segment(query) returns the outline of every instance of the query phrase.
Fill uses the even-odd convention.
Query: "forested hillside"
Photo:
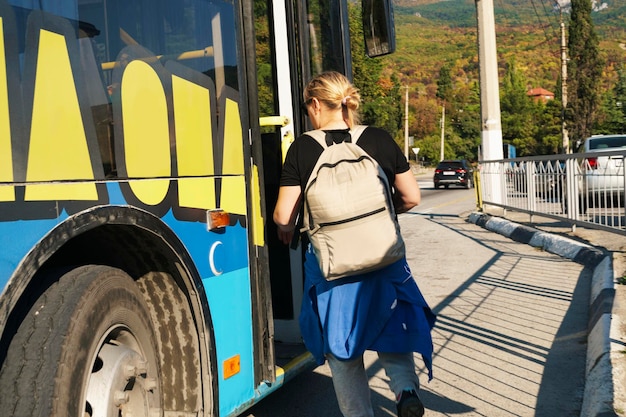
[[[383,58],[384,73],[388,79],[396,78],[400,85],[398,98],[403,104],[405,87],[409,87],[409,131],[427,159],[438,160],[441,115],[444,102],[437,98],[438,82],[450,82],[451,94],[446,102],[446,157],[464,157],[476,160],[480,136],[480,111],[478,91],[478,59],[476,10],[474,0],[394,0],[397,42],[396,53]],[[523,154],[558,153],[560,144],[560,80],[561,68],[560,45],[560,16],[567,27],[569,22],[568,1],[561,0],[563,11],[562,16],[555,0],[494,0],[494,7],[501,94],[515,94],[520,89],[540,87],[555,93],[557,101],[532,110],[533,114],[526,123],[535,125],[532,141],[523,135],[521,121],[503,114],[503,139],[521,138],[517,144]],[[606,0],[594,3],[593,20],[600,43],[601,54],[605,62],[601,86],[602,93],[607,95],[617,86],[619,70],[624,67],[626,56],[626,3],[622,0]],[[519,102],[515,97],[502,97],[503,112],[514,111]],[[403,123],[399,123],[397,135],[400,140],[404,136]],[[441,75],[449,76],[450,80],[441,80]]]
[[[427,71],[436,76],[439,67],[443,64],[477,57],[476,34],[476,10],[474,0],[396,0],[394,4],[398,45],[398,50],[390,61],[398,64],[401,71],[408,67],[410,74],[414,66],[422,67],[417,73]],[[554,88],[560,69],[560,47],[559,10],[555,8],[555,0],[495,0],[494,8],[499,65],[503,70],[510,57],[516,60],[519,70],[526,74],[531,84],[545,84],[547,88]],[[601,40],[601,49],[607,54],[607,71],[613,71],[615,64],[624,61],[626,54],[625,48],[626,40],[626,2],[619,0],[605,0],[606,7],[592,14],[596,30]],[[567,24],[569,17],[566,9],[562,19]]]

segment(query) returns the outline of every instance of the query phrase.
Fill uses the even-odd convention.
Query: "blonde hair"
[[[341,108],[344,114],[344,119],[351,129],[360,123],[360,116],[358,112],[361,99],[358,89],[341,73],[334,71],[328,71],[320,74],[313,78],[304,89],[304,99],[307,104],[313,97],[326,105],[329,109],[334,110]]]

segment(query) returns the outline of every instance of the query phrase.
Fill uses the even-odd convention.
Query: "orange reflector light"
[[[224,375],[224,379],[227,379],[232,376],[240,372],[240,355],[238,354],[224,361],[224,366],[223,371]]]
[[[208,230],[213,230],[225,227],[229,225],[230,221],[228,213],[221,209],[211,210],[207,211],[207,224]]]

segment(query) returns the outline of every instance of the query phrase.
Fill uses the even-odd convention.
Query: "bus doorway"
[[[276,227],[272,220],[272,215],[277,198],[282,164],[290,144],[301,134],[311,127],[300,106],[304,86],[313,75],[328,70],[335,70],[351,76],[347,3],[340,0],[311,0],[303,2],[255,0],[256,54],[259,108],[263,154],[263,174],[265,193],[266,227],[276,346],[278,350],[299,351],[302,343],[298,321],[303,289],[303,247],[298,240],[288,247],[278,240]]]

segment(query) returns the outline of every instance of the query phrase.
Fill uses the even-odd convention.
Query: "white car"
[[[624,161],[626,153],[614,155],[602,155],[609,151],[615,151],[626,150],[626,135],[598,135],[586,139],[579,152],[597,154],[597,156],[586,156],[580,167],[582,171],[582,181],[578,183],[582,206],[582,212],[586,211],[587,207],[604,205],[608,204],[612,206],[614,198],[622,198],[618,206],[624,207]]]

